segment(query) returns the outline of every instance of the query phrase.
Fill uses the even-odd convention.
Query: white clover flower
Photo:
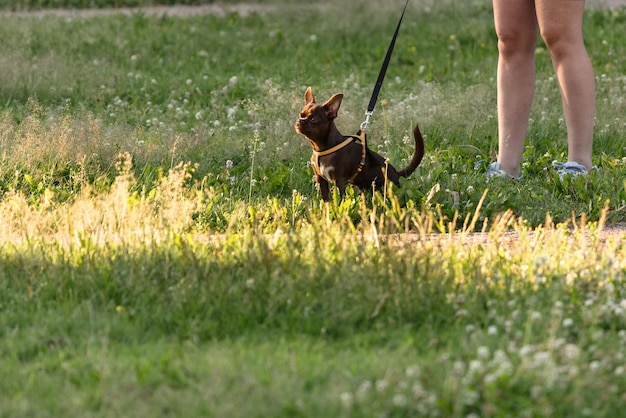
[[[190,86],[194,83],[193,82],[191,79],[187,79],[186,82],[187,85]]]
[[[401,394],[395,394],[393,397],[392,401],[395,406],[398,407],[403,407],[407,405],[407,400],[405,395]]]
[[[363,399],[367,397],[371,390],[373,385],[372,385],[371,381],[367,380],[362,383],[361,384],[357,390],[356,394],[359,399]]]
[[[483,369],[483,365],[481,361],[477,360],[471,360],[468,366],[468,373],[469,375],[473,375],[477,373],[480,373]]]
[[[340,398],[341,402],[344,407],[351,407],[353,403],[353,396],[352,394],[348,392],[343,392],[345,393],[341,393]]]
[[[534,354],[533,360],[535,365],[538,366],[542,366],[548,364],[550,361],[551,357],[550,353],[541,351],[543,352],[538,352]]]
[[[376,388],[378,392],[383,392],[388,388],[389,384],[386,379],[381,379],[376,381]]]
[[[238,81],[238,77],[236,76],[232,76],[229,80],[229,85],[232,87],[236,85]]]
[[[480,399],[480,395],[474,390],[469,390],[463,394],[463,403],[466,405],[474,405]]]
[[[419,366],[410,366],[406,368],[405,372],[407,377],[416,378],[418,378],[420,375],[420,370]]]
[[[411,389],[412,392],[414,397],[418,398],[422,398],[425,394],[426,393],[422,385],[418,382],[415,382],[417,383],[414,383]]]
[[[480,346],[477,350],[477,357],[482,360],[485,360],[489,358],[490,356],[490,350],[488,347],[484,346]]]
[[[230,170],[231,169],[233,168],[233,161],[231,160],[227,160],[226,163],[226,169]]]
[[[580,354],[580,348],[577,346],[573,344],[566,344],[563,348],[563,354],[566,359],[570,361],[574,360],[578,358]]]
[[[457,375],[459,376],[463,374],[465,369],[465,363],[462,361],[455,361],[452,366],[453,374]]]
[[[571,318],[565,318],[562,323],[565,328],[568,328],[573,326],[574,324],[574,320]]]
[[[488,335],[492,335],[493,336],[498,335],[498,330],[497,326],[493,325],[491,326],[489,326],[487,330]]]

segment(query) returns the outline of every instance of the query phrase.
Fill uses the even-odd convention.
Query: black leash
[[[403,18],[409,2],[409,0],[407,0],[392,38],[378,76],[367,110],[365,114],[366,118],[362,123],[360,127],[361,131],[365,131],[368,126],[370,117],[373,113],[377,101],[378,95],[382,86],[386,73],[397,38]]]

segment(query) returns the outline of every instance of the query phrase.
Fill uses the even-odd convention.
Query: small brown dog
[[[334,122],[343,98],[343,94],[335,94],[322,105],[316,103],[310,86],[304,94],[305,104],[294,126],[296,131],[305,136],[313,148],[313,154],[311,159],[319,189],[324,201],[328,202],[330,198],[329,182],[335,185],[338,189],[341,197],[344,196],[346,184],[350,183],[358,187],[362,193],[371,188],[374,183],[376,190],[384,187],[386,177],[399,187],[399,177],[406,177],[413,173],[420,163],[424,154],[424,141],[417,124],[413,131],[415,143],[415,150],[409,165],[402,170],[398,171],[379,154],[364,147],[362,143],[358,143],[359,137],[342,135],[338,130]]]

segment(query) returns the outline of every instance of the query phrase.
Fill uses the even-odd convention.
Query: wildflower
[[[492,335],[493,336],[498,335],[498,330],[496,326],[492,325],[493,326],[489,326],[487,330],[488,335]]]
[[[564,357],[568,360],[574,360],[579,357],[580,353],[580,351],[579,347],[573,344],[566,344],[563,348],[563,353]]]
[[[565,318],[562,323],[565,328],[567,328],[571,327],[574,323],[573,319],[569,318]]]
[[[378,392],[383,392],[388,388],[389,384],[386,380],[382,379],[376,381],[376,388]]]
[[[361,384],[357,390],[356,394],[359,399],[364,399],[369,393],[371,391],[372,385],[371,381],[367,380],[362,383]]]
[[[483,369],[483,365],[481,361],[477,360],[473,360],[469,362],[468,370],[468,374],[471,375],[475,375],[473,374],[480,373]]]
[[[341,403],[342,403],[344,407],[351,407],[353,402],[353,398],[352,394],[348,392],[345,392],[340,395]]]
[[[477,350],[477,357],[480,359],[485,360],[489,358],[490,356],[490,351],[488,347],[484,346],[480,346]]]
[[[236,76],[232,76],[229,80],[229,84],[232,88],[233,87],[237,84],[238,80],[238,77]]]
[[[406,396],[402,394],[397,394],[393,396],[393,401],[392,399],[393,404],[397,407],[402,407],[406,406],[407,403]]]
[[[412,392],[414,397],[419,398],[423,397],[425,394],[426,393],[422,385],[419,382],[414,384],[413,385],[411,389]]]
[[[420,368],[417,366],[408,366],[405,372],[407,376],[407,377],[418,378],[420,375]]]

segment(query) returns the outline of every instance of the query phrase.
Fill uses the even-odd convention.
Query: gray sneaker
[[[557,173],[561,181],[568,176],[574,177],[579,176],[583,176],[583,177],[588,175],[588,170],[582,165],[578,163],[573,161],[564,162],[553,161],[552,166],[557,169]]]
[[[514,177],[514,176],[504,171],[500,167],[500,162],[492,162],[487,169],[487,178],[490,179],[495,177],[499,177],[514,180],[520,180],[524,177],[521,173],[518,177]]]

